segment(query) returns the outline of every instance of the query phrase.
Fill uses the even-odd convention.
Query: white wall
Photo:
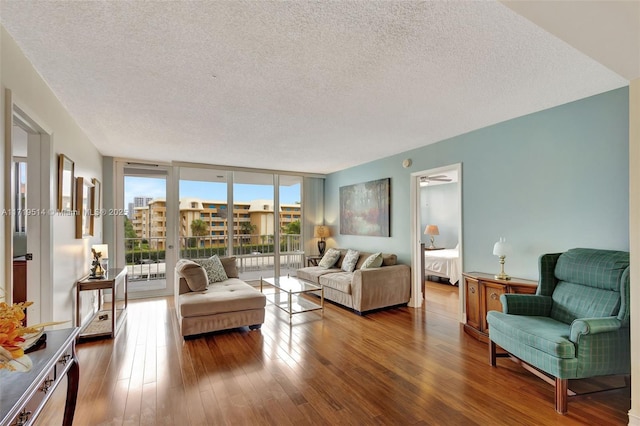
[[[5,89],[10,89],[15,103],[26,110],[27,114],[43,128],[51,133],[54,157],[62,152],[75,162],[75,175],[88,179],[97,178],[102,181],[102,159],[101,155],[33,67],[3,26],[0,35],[0,88],[2,92],[1,117],[5,116]],[[101,220],[96,221],[97,235],[91,238],[75,239],[75,217],[55,215],[51,218],[53,227],[53,278],[52,300],[42,302],[52,304],[52,318],[41,318],[42,320],[71,321],[63,327],[74,325],[75,300],[75,281],[88,273],[90,265],[90,244],[102,241]],[[52,168],[50,181],[53,186],[53,194],[56,194],[57,166]],[[7,261],[0,263],[1,272],[0,276],[7,276]],[[1,186],[6,188],[3,152]],[[4,246],[0,243],[0,253],[5,261],[8,255]],[[45,209],[56,208],[52,198],[50,206],[38,206]],[[0,228],[0,235],[5,242],[6,230]],[[8,208],[3,196],[0,208]],[[40,285],[29,281],[27,285]]]

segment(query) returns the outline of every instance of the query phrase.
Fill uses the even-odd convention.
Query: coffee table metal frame
[[[268,300],[275,305],[284,311],[289,315],[289,323],[291,324],[293,314],[303,313],[318,310],[324,311],[324,289],[322,285],[318,285],[311,282],[293,277],[287,276],[264,278],[260,278],[260,291],[263,292],[263,284],[266,283],[274,287],[277,292],[270,294],[266,294]],[[301,294],[320,292],[320,305],[310,300],[301,298]],[[284,293],[288,296],[283,301],[280,297],[281,293]],[[298,296],[294,306],[293,296]]]

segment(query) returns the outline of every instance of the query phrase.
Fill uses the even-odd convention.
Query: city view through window
[[[301,180],[278,187],[280,208],[276,216],[273,199],[274,189],[273,184],[233,183],[233,209],[227,203],[227,181],[213,182],[180,179],[179,184],[179,210],[177,216],[179,235],[179,258],[204,259],[216,254],[220,256],[229,255],[230,249],[237,260],[238,268],[242,279],[256,279],[273,275],[275,261],[279,258],[281,272],[286,274],[302,266],[304,256],[300,234],[301,212]],[[167,244],[173,244],[167,241],[167,219],[166,180],[165,176],[155,177],[125,176],[125,205],[127,209],[125,220],[125,259],[134,291],[136,281],[165,280]],[[278,232],[280,256],[275,256],[276,232]]]

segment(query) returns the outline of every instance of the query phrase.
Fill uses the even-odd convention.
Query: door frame
[[[126,212],[128,208],[125,204],[124,187],[125,168],[140,168],[141,170],[160,171],[165,175],[166,195],[165,199],[166,203],[165,274],[166,287],[162,289],[131,291],[131,284],[128,285],[128,297],[132,299],[168,296],[173,294],[174,280],[173,270],[176,262],[176,250],[174,244],[176,240],[175,233],[177,229],[177,218],[173,212],[178,209],[177,198],[176,169],[169,164],[145,162],[122,159],[115,159],[115,212]],[[115,248],[115,267],[126,267],[124,244],[124,215],[115,215],[115,230],[113,244]]]
[[[412,248],[412,295],[408,306],[415,307],[421,307],[425,300],[425,296],[422,291],[422,265],[421,238],[422,232],[420,220],[420,176],[439,174],[447,171],[456,170],[458,174],[457,190],[458,204],[458,239],[461,270],[464,270],[463,251],[462,188],[462,162],[449,165],[415,172],[411,172],[410,187],[411,234]],[[465,319],[464,283],[461,276],[458,284],[459,292],[458,320],[463,323]]]
[[[27,285],[27,298],[34,303],[29,312],[28,320],[29,324],[44,322],[53,320],[53,216],[55,211],[53,183],[57,163],[54,159],[52,133],[35,114],[14,97],[11,89],[5,89],[5,120],[4,203],[5,209],[12,209],[12,194],[11,187],[13,163],[13,125],[16,124],[28,133],[28,181],[36,180],[30,184],[32,195],[29,199],[37,201],[37,205],[28,207],[37,210],[39,214],[29,216],[30,222],[29,228],[34,227],[37,235],[28,232],[28,250],[33,253],[33,260],[27,263],[29,272],[26,280],[39,283],[38,287]],[[13,216],[7,213],[4,218],[5,242],[5,300],[12,304],[13,270]],[[37,236],[38,242],[29,244],[29,239],[33,240]]]

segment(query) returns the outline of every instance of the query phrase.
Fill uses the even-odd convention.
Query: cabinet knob
[[[22,426],[27,424],[30,417],[32,413],[31,411],[24,410],[17,416],[16,421],[14,424],[16,426]]]
[[[492,300],[497,300],[498,298],[499,297],[497,293],[493,292],[490,296]]]
[[[470,293],[475,294],[476,290],[476,288],[474,287],[470,287]]]
[[[46,394],[55,380],[48,378],[46,379],[45,379],[40,390],[41,391]]]
[[[66,363],[70,360],[71,356],[70,354],[65,354],[60,358],[58,362],[62,364],[62,365],[66,365]]]

